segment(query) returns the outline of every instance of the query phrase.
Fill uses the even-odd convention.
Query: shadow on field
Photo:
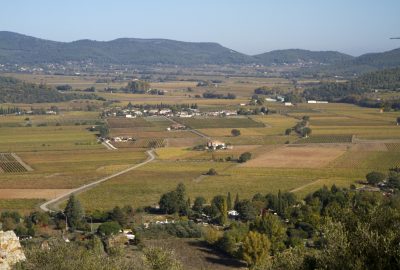
[[[204,256],[204,259],[213,264],[217,264],[229,267],[238,268],[242,268],[246,267],[246,264],[240,261],[230,257],[226,255],[220,251],[214,249],[205,243],[198,241],[191,241],[187,243],[189,244],[189,245],[197,248],[197,250],[201,251],[201,252],[209,254],[211,256]]]

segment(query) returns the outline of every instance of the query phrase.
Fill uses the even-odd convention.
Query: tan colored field
[[[382,152],[388,151],[388,149],[385,143],[373,142],[369,143],[358,143],[356,144],[351,147],[351,151],[379,151],[377,152],[384,151]]]
[[[248,167],[261,167],[284,168],[320,168],[325,166],[346,152],[347,147],[342,145],[328,146],[298,146],[294,147],[292,146],[282,147],[259,156],[254,159],[249,161],[241,166]]]
[[[0,199],[52,199],[67,192],[71,190],[69,189],[0,189]]]

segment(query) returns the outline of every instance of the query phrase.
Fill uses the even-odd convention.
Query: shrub
[[[208,172],[207,171],[207,175],[214,176],[212,175],[217,175],[218,174],[216,170],[214,168],[210,168]]]
[[[245,152],[241,154],[238,161],[241,163],[247,162],[247,161],[251,159],[252,155],[250,152]]]
[[[386,178],[386,175],[382,173],[373,171],[373,172],[368,173],[366,176],[367,182],[372,185],[375,185],[382,181]]]
[[[232,136],[236,137],[241,135],[241,134],[240,130],[236,129],[232,129],[231,132]]]
[[[109,236],[115,234],[117,234],[121,229],[121,227],[118,222],[112,221],[108,221],[110,222],[106,222],[100,225],[98,229],[98,233],[102,235]]]

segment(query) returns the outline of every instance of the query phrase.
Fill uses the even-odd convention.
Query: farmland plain
[[[15,209],[22,211],[34,209],[38,204],[63,192],[125,169],[146,159],[145,151],[152,146],[156,146],[156,160],[137,169],[114,178],[78,195],[86,210],[109,209],[117,205],[130,205],[140,207],[157,204],[161,194],[173,189],[180,182],[185,183],[188,195],[193,199],[197,196],[204,196],[209,201],[216,195],[230,192],[244,198],[250,198],[256,193],[291,191],[301,197],[325,185],[336,185],[346,187],[364,179],[366,173],[372,170],[386,172],[389,168],[400,165],[400,127],[394,122],[399,114],[345,104],[299,104],[290,107],[274,102],[267,102],[262,105],[269,109],[270,114],[232,117],[212,117],[176,118],[172,119],[187,126],[188,130],[166,131],[173,122],[163,117],[139,117],[132,119],[121,117],[101,117],[102,110],[123,107],[130,102],[135,105],[152,104],[196,104],[202,112],[225,110],[253,109],[257,106],[247,105],[255,88],[262,86],[272,87],[284,92],[290,92],[293,86],[290,81],[282,78],[253,78],[214,76],[207,78],[222,81],[216,86],[199,87],[196,80],[204,80],[204,77],[182,76],[176,80],[152,83],[152,87],[166,91],[164,95],[136,94],[103,92],[104,87],[123,87],[128,82],[99,83],[99,77],[19,75],[15,76],[31,82],[45,82],[50,85],[71,84],[75,92],[95,85],[98,95],[111,101],[106,105],[97,100],[85,101],[81,100],[59,103],[27,104],[1,104],[0,107],[17,106],[25,109],[59,107],[60,113],[56,115],[14,115],[0,116],[0,153],[16,153],[33,171],[0,174],[0,209]],[[91,126],[107,123],[111,137],[121,136],[134,138],[134,142],[113,142],[118,150],[108,150],[98,141],[97,132],[90,131]],[[312,130],[311,137],[304,139],[299,137],[295,132],[285,136],[285,131],[295,126],[305,114],[310,117],[309,126]],[[206,143],[208,138],[232,144],[232,149],[213,151],[193,150],[195,146]],[[207,99],[200,97],[206,90],[225,94],[230,93],[237,95],[237,99]],[[244,164],[237,163],[237,159],[244,152],[252,153],[252,160]],[[210,168],[214,168],[219,174],[212,176],[204,175]],[[232,128],[240,130],[240,136],[231,135]],[[197,130],[199,134],[193,133],[191,129]]]

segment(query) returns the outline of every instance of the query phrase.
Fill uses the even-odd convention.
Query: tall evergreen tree
[[[66,215],[68,224],[71,228],[73,230],[74,230],[80,227],[84,224],[84,211],[81,205],[79,200],[73,195],[71,195],[69,199],[65,208],[64,213]]]
[[[235,198],[234,205],[234,209],[237,210],[237,206],[240,201],[239,196],[239,194],[237,193]]]
[[[232,210],[232,203],[231,194],[232,193],[228,192],[227,197],[227,206],[228,210]]]

